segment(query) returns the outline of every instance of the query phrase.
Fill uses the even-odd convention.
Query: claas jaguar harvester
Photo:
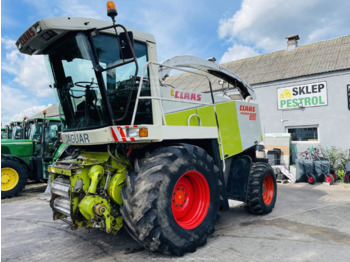
[[[115,22],[117,12],[113,2],[107,2],[107,13],[114,23],[92,19],[71,17],[43,19],[33,24],[18,40],[16,44],[20,52],[31,55],[45,54],[65,131],[61,134],[63,142],[68,145],[50,168],[52,192],[50,204],[55,218],[68,222],[73,230],[80,228],[98,228],[108,233],[117,233],[124,226],[133,238],[149,250],[178,255],[193,251],[205,244],[208,236],[214,232],[214,225],[219,216],[219,210],[229,210],[228,199],[243,201],[247,210],[256,214],[267,214],[274,208],[277,190],[275,176],[270,166],[255,157],[255,146],[262,140],[258,106],[249,100],[254,97],[254,92],[246,82],[235,74],[209,61],[190,56],[179,56],[157,64],[156,42],[152,35],[125,27]],[[166,84],[172,69],[179,69],[204,80],[204,92],[195,92]],[[242,101],[235,101],[222,94],[213,94],[211,76],[221,79],[237,88],[243,97]]]

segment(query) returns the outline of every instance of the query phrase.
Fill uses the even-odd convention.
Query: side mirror
[[[127,34],[125,32],[121,32],[119,35],[120,43],[120,56],[125,59],[133,58],[132,50],[131,49],[128,42],[127,36],[129,37],[131,44],[132,48],[134,48],[134,44],[133,33],[130,31],[128,31]]]

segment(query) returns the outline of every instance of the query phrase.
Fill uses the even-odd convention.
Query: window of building
[[[318,128],[317,126],[310,126],[308,127],[293,127],[287,128],[287,132],[291,134],[291,138],[292,142],[317,142],[319,141]]]

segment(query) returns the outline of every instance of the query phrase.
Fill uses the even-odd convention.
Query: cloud
[[[43,56],[30,56],[21,54],[16,48],[14,44],[15,42],[14,40],[7,38],[2,38],[1,40],[6,50],[5,58],[2,62],[2,68],[5,72],[10,73],[13,77],[13,81],[19,85],[26,88],[29,92],[38,97],[47,97],[53,95],[52,91],[49,87],[50,81]]]
[[[30,117],[41,111],[52,104],[44,105],[37,105],[41,103],[41,102],[30,94],[18,88],[13,88],[7,85],[2,84],[1,89],[1,120],[4,125],[11,121],[23,119],[24,116]]]
[[[219,22],[218,35],[220,39],[226,39],[234,44],[238,43],[242,45],[249,46],[261,53],[271,52],[277,50],[286,49],[286,41],[285,37],[294,34],[299,34],[301,39],[300,42],[301,45],[315,42],[349,34],[349,29],[348,24],[350,20],[348,17],[348,11],[350,7],[350,2],[345,2],[341,0],[328,1],[318,0],[243,0],[240,9],[232,16],[222,18]]]
[[[219,62],[220,64],[229,62],[254,56],[259,55],[259,53],[255,50],[252,48],[248,46],[239,45],[235,44],[226,51],[222,57]]]
[[[15,121],[23,119],[24,116],[26,116],[29,118],[30,118],[38,113],[43,111],[45,109],[52,105],[53,104],[49,104],[47,105],[38,105],[32,106],[28,108],[26,108],[20,111],[11,117],[10,121]]]

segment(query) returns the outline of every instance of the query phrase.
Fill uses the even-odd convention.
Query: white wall
[[[339,72],[316,75],[316,76],[303,77],[291,80],[277,81],[272,83],[266,84],[253,85],[257,97],[256,101],[259,105],[263,133],[282,133],[287,132],[287,127],[306,126],[319,126],[319,139],[320,143],[312,142],[298,142],[298,147],[299,151],[320,144],[324,147],[335,146],[343,150],[350,149],[350,113],[347,102],[347,85],[350,84],[350,70],[339,71]],[[328,105],[324,106],[300,108],[287,110],[277,110],[277,88],[309,84],[324,81],[327,83],[328,101]]]

